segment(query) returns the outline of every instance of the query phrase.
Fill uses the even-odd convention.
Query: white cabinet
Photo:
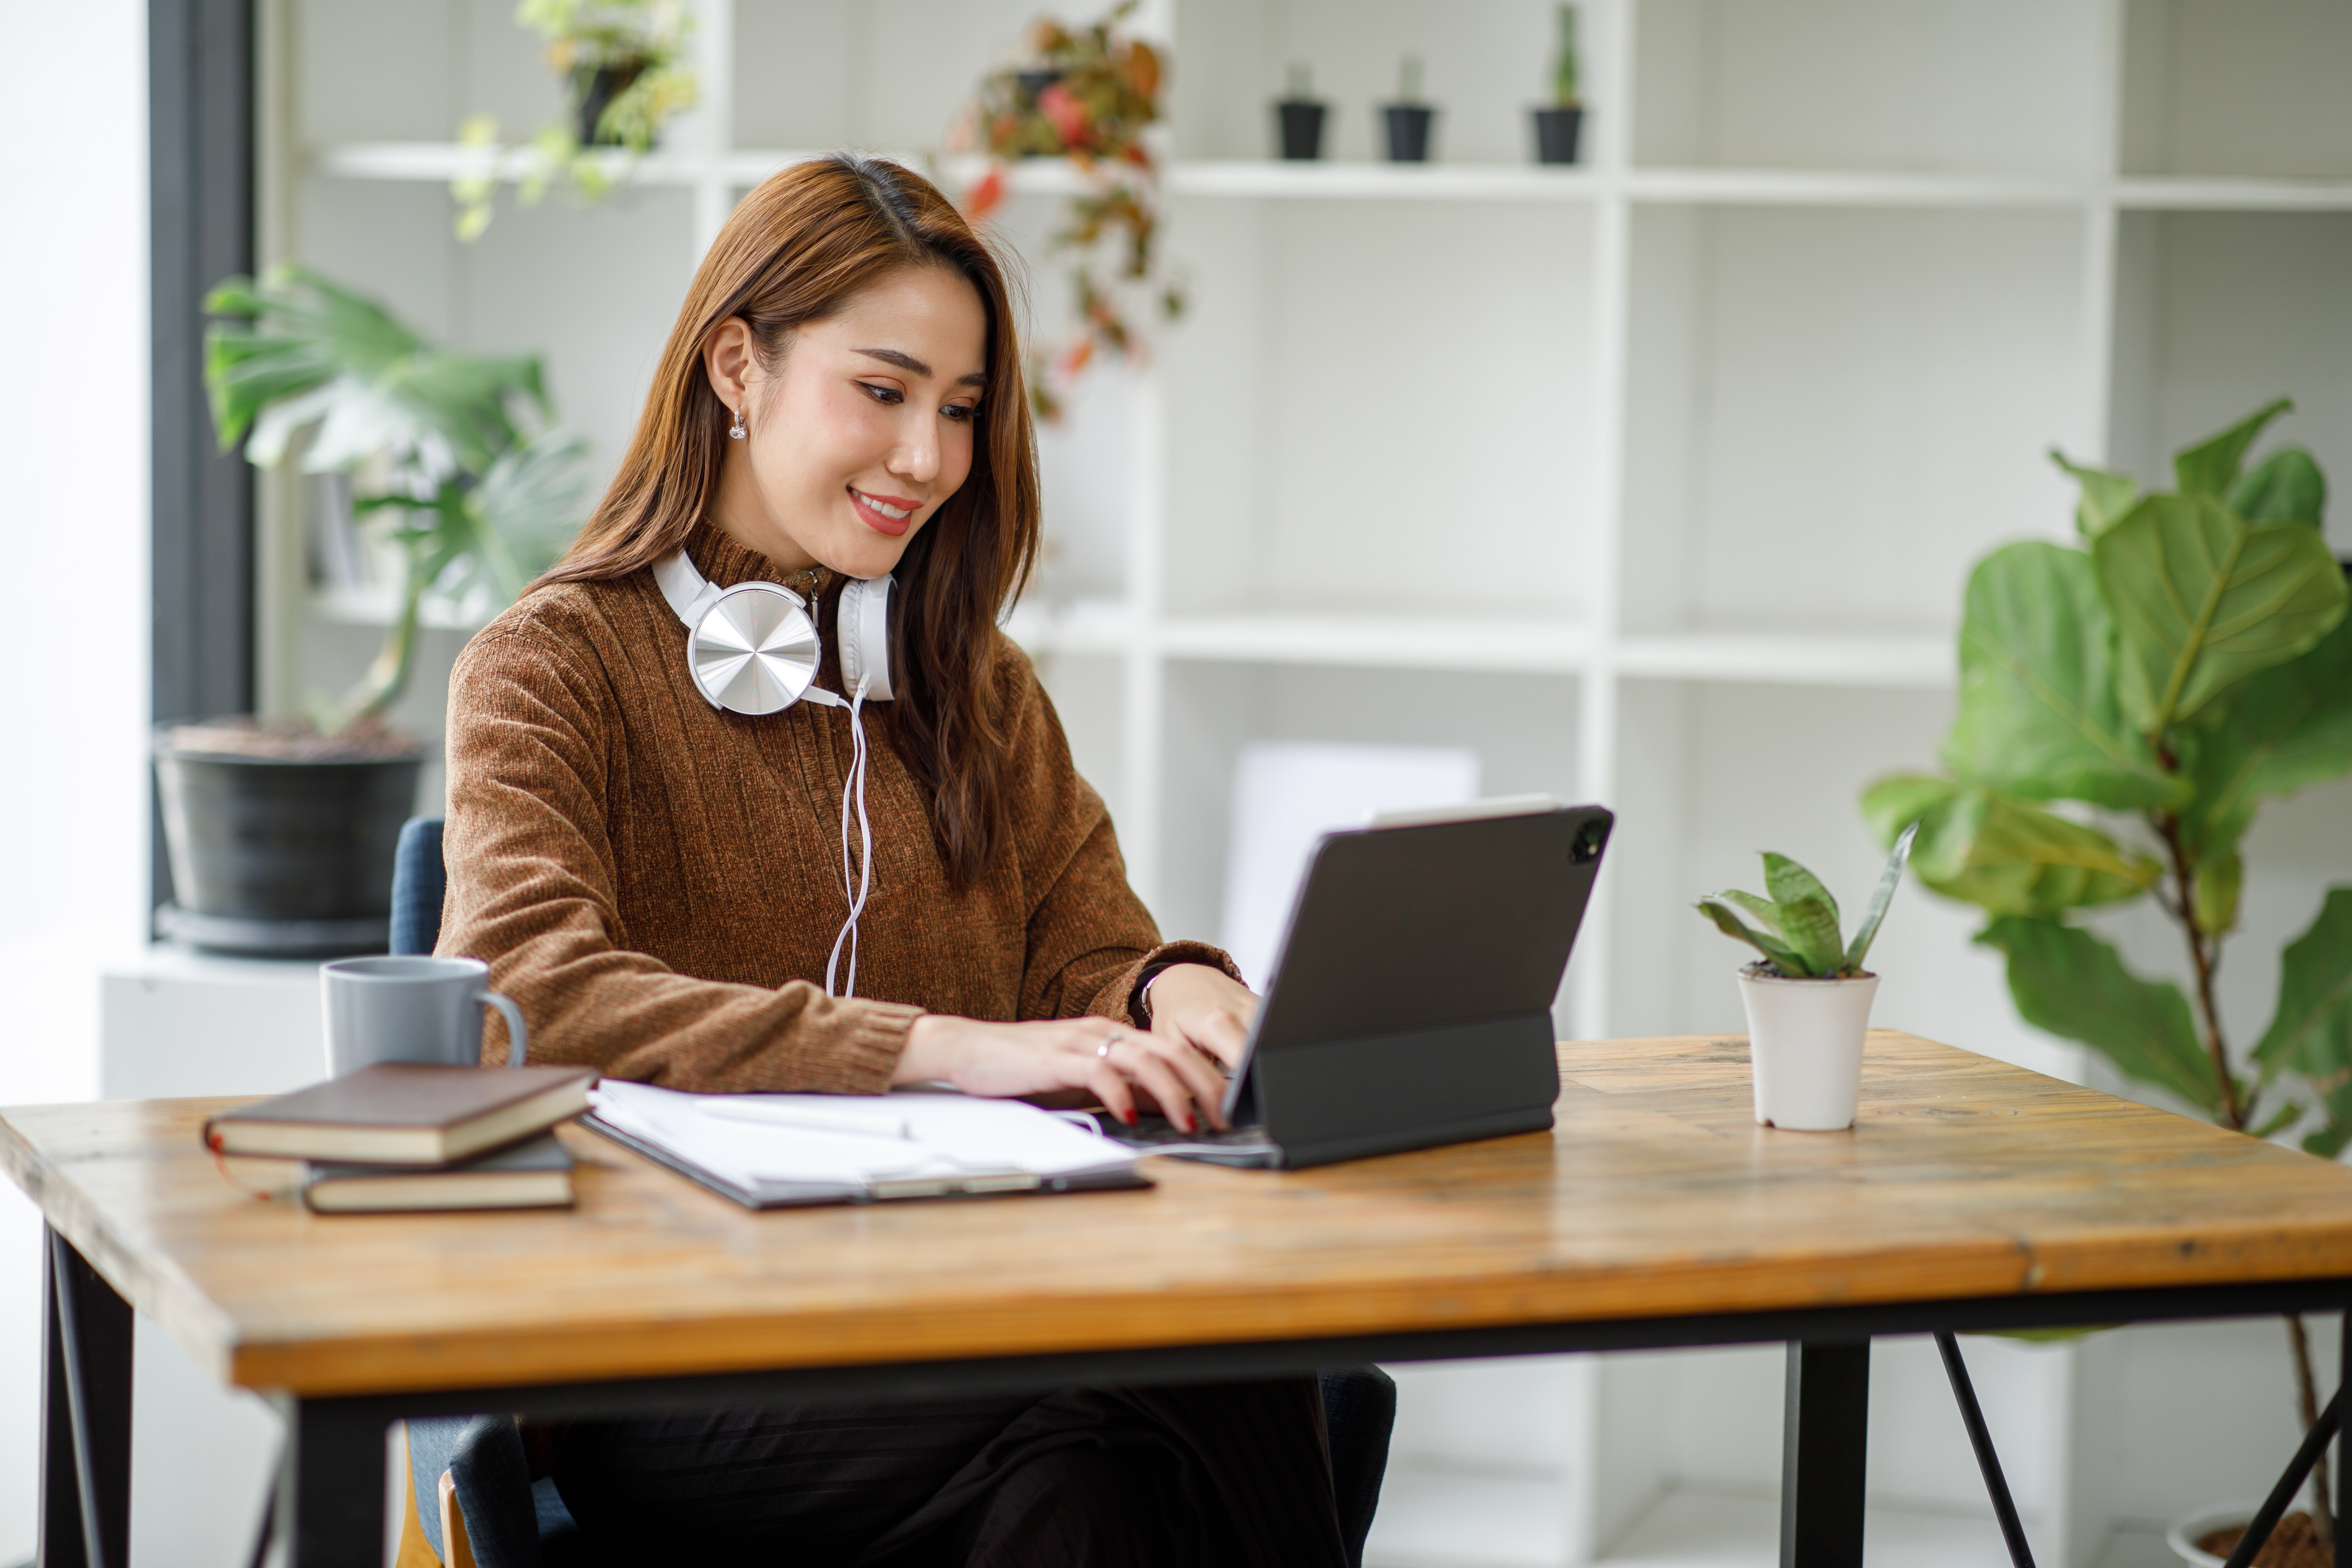
[[[1585,165],[1532,167],[1526,112],[1547,83],[1552,8],[1542,0],[1155,0],[1140,19],[1173,46],[1165,245],[1193,300],[1142,369],[1099,372],[1043,442],[1051,552],[1013,631],[1039,658],[1084,769],[1110,799],[1134,876],[1170,930],[1215,934],[1235,753],[1252,739],[1468,745],[1494,792],[1543,788],[1617,806],[1622,826],[1560,1011],[1577,1036],[1736,1028],[1735,953],[1688,911],[1697,892],[1753,879],[1756,849],[1794,853],[1840,887],[1865,886],[1878,859],[1853,805],[1872,776],[1931,762],[1951,711],[1951,640],[1967,563],[2007,538],[2067,535],[2072,498],[2045,448],[2159,477],[2170,447],[2281,392],[2300,406],[2286,434],[2352,481],[2352,9],[2319,0],[1587,0]],[[981,72],[1013,57],[1035,0],[705,0],[706,103],[604,207],[510,206],[472,247],[448,237],[455,126],[489,110],[518,137],[557,113],[556,94],[504,0],[282,0],[299,75],[271,145],[276,246],[385,297],[431,331],[472,347],[542,351],[562,411],[614,461],[695,260],[741,188],[811,149],[929,149]],[[1391,1562],[1562,1562],[1621,1548],[1664,1563],[1730,1538],[1728,1561],[1769,1561],[1780,1375],[1775,1352],[1737,1351],[1412,1373],[1380,1552]],[[2210,1495],[2257,1489],[2286,1433],[2287,1378],[2275,1324],[2114,1334],[2079,1350],[1970,1345],[2042,1562],[2095,1563],[2116,1521],[2147,1524]],[[1872,1458],[1879,1561],[1997,1563],[2000,1550],[1932,1356],[1916,1341],[1882,1348]],[[2069,1077],[2097,1076],[2074,1048],[2024,1029],[1967,913],[1905,892],[1885,931],[1879,1019]],[[2260,1030],[2277,947],[2352,865],[2352,792],[2336,786],[2273,812],[2250,846],[2250,929],[2224,976],[2239,1034]],[[318,611],[294,584],[279,593],[270,700],[289,706],[355,672],[367,653],[363,610]],[[1424,58],[1440,161],[1424,168],[1375,163],[1374,112],[1408,51]],[[1068,172],[1020,167],[1002,231],[1026,257],[1038,321],[1059,321],[1061,281],[1042,252]],[[1295,60],[1335,104],[1328,163],[1269,163],[1270,102]],[[437,731],[439,693],[428,674],[407,715]]]

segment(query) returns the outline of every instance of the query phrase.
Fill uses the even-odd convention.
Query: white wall
[[[0,297],[12,301],[8,373],[0,378],[0,470],[9,477],[0,590],[0,1105],[87,1098],[95,1091],[98,956],[144,936],[147,851],[144,725],[149,708],[147,118],[145,6],[137,0],[8,6],[10,42],[36,68],[18,72],[0,105]],[[30,1557],[35,1535],[38,1369],[38,1218],[9,1186],[0,1193],[0,1564]]]

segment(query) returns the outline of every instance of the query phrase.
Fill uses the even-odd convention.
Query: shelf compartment
[[[2336,0],[2126,0],[2122,61],[2121,168],[2135,174],[2352,177],[2352,95],[2344,91],[2344,61],[2352,55],[2352,10]]]
[[[2106,41],[2095,5],[2048,5],[2047,0],[1926,0],[1893,7],[1870,0],[1783,0],[1766,7],[1726,0],[1643,0],[1639,26],[1633,161],[1637,164],[2089,175],[2101,167],[2101,65]]]

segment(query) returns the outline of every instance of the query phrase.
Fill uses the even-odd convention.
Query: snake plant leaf
[[[1712,896],[1735,905],[1757,921],[1764,930],[1777,936],[1782,933],[1780,908],[1772,900],[1738,889],[1727,889]]]
[[[2127,511],[2139,496],[2138,485],[2131,477],[2076,465],[2053,447],[2048,454],[2056,465],[2078,482],[2080,494],[2076,513],[2077,532],[2086,541],[2093,540]]]
[[[2177,487],[2181,495],[2227,496],[2239,477],[2244,455],[2267,424],[2294,406],[2292,399],[2281,397],[2233,426],[2196,445],[2175,453],[2174,464]]]
[[[1753,946],[1784,978],[1807,978],[1803,960],[1787,944],[1775,936],[1761,932],[1747,925],[1720,894],[1701,900],[1696,907],[1726,934]]]
[[[1791,900],[1780,900],[1780,921],[1789,942],[1803,967],[1792,977],[1822,978],[1835,975],[1843,965],[1843,949],[1836,910],[1822,897],[1809,895]]]
[[[2094,543],[2092,555],[2102,588],[2116,619],[2120,648],[2120,686],[2125,710],[2144,734],[2160,736],[2241,679],[2307,651],[2345,616],[2347,596],[2343,574],[2318,530],[2292,522],[2249,526],[2210,495],[2146,497]]]
[[[2187,1001],[2177,985],[2132,975],[2113,948],[2090,932],[2050,919],[2011,917],[1994,920],[1973,940],[2004,953],[2011,993],[2021,1017],[2038,1028],[2090,1045],[2129,1079],[2158,1086],[2211,1115],[2220,1093],[2211,1063],[2198,1037]]]
[[[1843,968],[1848,973],[1859,973],[1899,884],[1906,863],[1919,828],[1916,820],[1904,828],[1891,850],[1885,867],[1844,957]]]
[[[2273,1018],[2253,1054],[2266,1081],[2286,1068],[2305,1074],[2325,1103],[2331,1124],[2352,1130],[2352,887],[2331,888],[2314,923],[2282,952],[2279,994]]]
[[[1941,895],[1978,905],[1993,916],[2050,917],[2069,909],[2126,901],[2157,883],[2162,871],[2155,860],[2126,851],[2105,834],[2029,804],[1981,789],[1959,790],[1925,811],[1909,864],[1924,886]]]
[[[1959,644],[1960,707],[1941,752],[1946,764],[1959,777],[2029,799],[2073,798],[2120,810],[2179,805],[2183,785],[2158,765],[2143,735],[2127,721],[2116,696],[2116,631],[2090,556],[2078,550],[2030,541],[1999,549],[1974,567],[1967,584]]]
[[[2183,773],[2194,784],[2194,796],[2180,818],[2189,846],[2200,851],[2237,840],[2250,823],[2258,799],[2284,795],[2352,771],[2352,616],[2346,616],[2306,654],[2253,675],[2179,732]]]
[[[1840,919],[1836,901],[1824,884],[1802,866],[1784,856],[1767,851],[1761,857],[1765,868],[1768,891],[1777,905],[1784,909],[1790,903],[1808,898],[1817,899],[1826,905],[1833,923]]]
[[[2326,479],[2310,454],[2298,447],[2280,449],[2231,486],[2226,500],[2231,510],[2250,523],[2296,522],[2321,527],[2326,497]]]

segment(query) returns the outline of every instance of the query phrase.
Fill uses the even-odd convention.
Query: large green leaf
[[[2176,984],[2142,979],[2127,972],[2115,950],[2088,931],[2047,919],[1997,918],[1973,940],[2004,952],[2011,992],[2021,1016],[2038,1028],[2090,1045],[2128,1078],[2154,1084],[2211,1113],[2220,1097],[2212,1065],[2197,1035],[2188,1003]]]
[[[1991,915],[2051,916],[2065,910],[2129,900],[2156,884],[2162,870],[2155,861],[2126,850],[2105,834],[2034,806],[1983,789],[1961,789],[1923,811],[1911,866],[1924,885],[1940,894],[1978,905]]]
[[[1860,804],[1864,818],[1877,840],[1891,847],[1906,829],[1917,823],[1931,811],[1961,792],[1962,786],[1943,776],[1922,774],[1894,774],[1877,780],[1864,789]]]
[[[2183,495],[2197,494],[2224,497],[2240,477],[2243,456],[2266,425],[2294,406],[2291,399],[2280,398],[2233,426],[2196,445],[2176,452],[2174,462],[2178,489]]]
[[[2120,685],[2125,710],[2146,735],[2159,736],[2239,680],[2308,650],[2343,616],[2347,604],[2343,574],[2318,530],[2289,522],[2249,526],[2211,495],[2146,497],[2093,545],[2093,559],[2103,592],[2115,614],[2121,649]]]
[[[2179,732],[2184,770],[2196,792],[2182,818],[2191,848],[2202,851],[2234,842],[2249,824],[2259,798],[2278,796],[2352,773],[2352,616],[2346,616],[2306,654],[2253,675]]]
[[[2325,477],[2311,456],[2299,447],[2280,449],[2231,486],[2226,500],[2231,510],[2250,523],[2300,522],[2317,527],[2322,525],[2326,496]]]
[[[2352,888],[2332,888],[2312,926],[2282,953],[2280,992],[2274,1017],[2254,1053],[2266,1079],[2287,1068],[2304,1074],[2320,1099],[2327,1126],[2305,1141],[2311,1151],[2333,1158],[2352,1138]]]
[[[2122,516],[2139,497],[2137,482],[2128,476],[2076,465],[2053,447],[2048,454],[2056,465],[2077,480],[2081,492],[2075,517],[2078,532],[2086,541],[2094,539]]]
[[[2002,547],[1978,563],[1968,580],[1960,639],[1960,709],[1943,749],[1944,761],[1959,776],[2031,799],[2071,798],[2123,810],[2176,805],[2184,793],[2180,782],[2157,766],[2145,738],[2126,722],[2116,694],[2116,631],[2089,555],[2076,550],[2031,541]]]

